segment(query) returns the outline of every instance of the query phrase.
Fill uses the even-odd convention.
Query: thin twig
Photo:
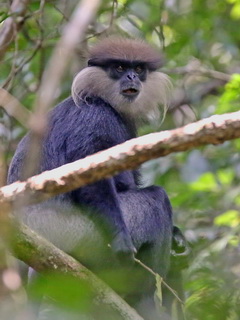
[[[14,42],[14,52],[12,60],[11,69],[9,74],[7,78],[1,86],[7,90],[11,90],[10,89],[12,83],[13,77],[10,76],[14,73],[14,72],[16,68],[16,63],[18,55],[18,48],[19,50],[18,41],[18,36],[16,36]]]
[[[17,32],[22,26],[24,20],[23,18],[27,9],[29,1],[30,0],[14,0],[11,5],[9,17],[4,21],[0,30],[0,60],[3,59],[3,58],[8,47],[14,39]]]
[[[37,41],[36,45],[33,50],[30,56],[22,61],[22,62],[17,68],[15,67],[13,68],[7,78],[3,84],[2,88],[8,89],[8,86],[9,84],[16,75],[22,70],[24,66],[32,60],[37,53],[39,49],[40,49],[42,45],[41,41]]]
[[[113,0],[111,11],[110,22],[109,20],[108,26],[101,31],[100,32],[96,32],[87,37],[86,40],[87,41],[92,38],[98,37],[108,33],[109,29],[110,31],[113,25],[114,21],[114,20],[116,16],[118,5],[118,0]]]
[[[162,48],[163,51],[165,48],[165,38],[163,28],[164,22],[163,24],[162,14],[164,7],[165,3],[163,0],[160,4],[161,19],[159,23],[160,32],[157,32],[158,36],[159,36],[160,44]],[[156,27],[155,30],[156,31],[157,31]]]
[[[63,18],[62,21],[64,20],[68,22],[69,22],[69,17],[67,17],[63,11],[58,7],[56,6],[58,5],[53,4],[55,5],[53,5],[56,10],[61,14]]]
[[[39,63],[38,79],[38,83],[36,87],[36,89],[37,91],[41,82],[43,72],[45,65],[45,61],[44,48],[42,44],[44,43],[44,26],[43,28],[44,22],[44,8],[46,0],[41,0],[39,10],[39,19],[36,19],[36,23],[38,24],[39,28],[40,39],[38,40],[40,44],[41,42],[41,47],[39,59]]]
[[[194,68],[187,66],[183,67],[182,67],[171,69],[163,69],[163,72],[165,72],[169,74],[181,74],[179,75],[188,74],[196,74],[205,76],[211,78],[217,79],[226,82],[230,81],[230,80],[232,76],[231,74],[228,74],[214,70],[205,68],[205,67]]]
[[[154,272],[151,268],[144,264],[141,260],[134,258],[134,261],[138,263],[140,265],[155,277],[160,276],[161,278],[161,280],[163,284],[175,297],[183,306],[184,304],[184,303],[179,297],[177,294],[177,292],[169,286],[159,274]]]
[[[114,21],[114,17],[115,18],[118,7],[118,0],[113,0],[112,7],[111,17],[110,20],[109,24],[109,28],[112,27]]]

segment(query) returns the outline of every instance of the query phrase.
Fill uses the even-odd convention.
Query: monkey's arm
[[[111,246],[113,250],[118,254],[128,254],[132,255],[135,251],[130,235],[126,227],[121,210],[119,201],[118,196],[113,178],[109,178],[76,190],[72,193],[74,201],[92,209],[96,217],[96,213],[106,225],[112,237],[112,241]]]
[[[177,270],[181,270],[187,268],[189,263],[189,257],[191,253],[191,250],[189,244],[181,230],[176,226],[173,226],[172,246],[171,255],[171,263],[174,267],[179,269]]]
[[[83,105],[80,110],[76,105],[73,110],[69,106],[68,111],[65,115],[65,122],[67,119],[69,129],[66,133],[63,125],[61,130],[54,128],[62,136],[61,141],[66,141],[65,158],[64,162],[71,162],[102,150],[107,149],[113,146],[121,143],[130,138],[121,120],[110,106],[100,101],[98,105]],[[113,237],[112,246],[113,250],[119,253],[133,253],[135,250],[131,238],[124,222],[117,190],[117,188],[124,188],[128,189],[134,185],[134,180],[130,173],[125,173],[121,175],[120,183],[116,182],[116,178],[105,179],[95,183],[76,190],[71,193],[75,203],[92,208],[103,221],[107,223]],[[70,118],[70,112],[75,112]]]

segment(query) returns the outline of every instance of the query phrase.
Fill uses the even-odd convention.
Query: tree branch
[[[9,92],[2,88],[0,88],[0,106],[4,108],[4,109],[9,115],[13,117],[23,125],[23,126],[28,127],[28,121],[30,117],[31,113],[28,109],[27,109],[12,95]]]
[[[23,166],[23,176],[28,177],[32,175],[38,165],[41,150],[40,150],[42,140],[46,131],[47,123],[47,113],[51,106],[55,98],[55,94],[69,62],[72,57],[77,44],[83,40],[88,27],[95,15],[101,3],[101,0],[81,0],[72,15],[71,19],[65,27],[61,38],[56,46],[49,62],[44,71],[43,76],[30,121],[31,134],[30,145],[31,153],[29,153],[29,159],[28,166]]]
[[[23,224],[20,224],[14,235],[13,244],[12,246],[15,256],[26,263],[38,272],[50,271],[59,272],[73,276],[87,283],[90,288],[94,298],[93,300],[97,305],[106,306],[112,311],[120,315],[123,320],[143,320],[133,308],[132,308],[119,296],[102,281],[98,278],[90,271],[74,259],[43,238]]]
[[[186,90],[182,88],[178,88],[174,90],[173,97],[170,104],[170,111],[172,111],[176,109],[185,104],[189,104],[187,105],[194,103],[197,99],[197,101],[201,101],[204,97],[210,94],[214,94],[216,95],[219,89],[220,88],[224,86],[226,82],[225,82],[221,80],[215,79],[207,83],[205,83],[196,87],[197,91],[197,95],[194,97],[190,96],[192,95],[187,94]]]
[[[172,74],[178,74],[182,75],[189,74],[194,74],[204,76],[215,79],[220,80],[224,82],[229,82],[231,79],[232,75],[207,68],[200,65],[198,63],[197,67],[194,63],[190,62],[187,66],[183,67],[180,67],[172,69],[164,70],[163,68],[163,72],[169,73]]]
[[[85,185],[116,174],[124,170],[134,169],[148,160],[167,155],[173,152],[185,151],[190,149],[209,144],[219,144],[225,141],[238,138],[240,137],[240,111],[222,115],[216,115],[185,126],[177,129],[154,133],[130,140],[124,143],[85,158],[49,171],[44,172],[39,175],[30,178],[23,182],[16,182],[0,189],[0,206],[11,206],[15,200],[24,200],[27,195],[29,203],[35,203],[43,201],[60,193],[64,193]]]

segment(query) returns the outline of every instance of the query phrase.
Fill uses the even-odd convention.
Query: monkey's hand
[[[129,233],[126,231],[119,231],[114,237],[111,246],[114,253],[116,254],[120,261],[122,261],[127,260],[129,264],[129,260],[134,260],[134,256],[137,252],[137,251],[132,242],[132,240]]]
[[[174,226],[173,229],[172,241],[171,258],[171,264],[180,270],[183,269],[187,268],[189,264],[189,259],[191,251],[190,247],[185,237],[181,231],[178,227]]]

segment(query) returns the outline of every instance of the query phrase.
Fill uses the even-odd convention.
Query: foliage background
[[[72,78],[83,64],[86,46],[100,36],[113,33],[141,37],[163,50],[166,60],[163,71],[170,75],[174,85],[173,98],[161,130],[174,128],[211,115],[235,111],[239,109],[240,81],[240,67],[239,63],[240,37],[239,29],[240,19],[240,0],[122,0],[116,1],[104,0],[96,20],[90,26],[86,37],[87,41],[76,50],[75,56],[56,94],[56,100],[60,101],[69,95]],[[211,320],[239,319],[240,311],[240,261],[239,257],[240,245],[239,235],[240,227],[240,141],[236,140],[217,146],[209,146],[196,150],[170,155],[164,158],[148,162],[143,167],[145,184],[155,183],[164,187],[169,195],[175,212],[175,222],[181,227],[191,244],[192,252],[190,266],[184,273],[184,287],[186,294],[186,313],[188,319]],[[65,25],[78,2],[74,0],[42,1],[30,1],[23,27],[9,48],[0,67],[0,84],[18,99],[27,109],[32,110],[44,69]],[[18,142],[27,130],[1,108],[0,113],[0,127],[2,168],[7,167]],[[0,23],[8,17],[10,1],[4,1],[0,5]],[[141,134],[156,130],[156,126],[147,125],[141,128]],[[3,185],[5,177],[3,169],[1,179]]]

